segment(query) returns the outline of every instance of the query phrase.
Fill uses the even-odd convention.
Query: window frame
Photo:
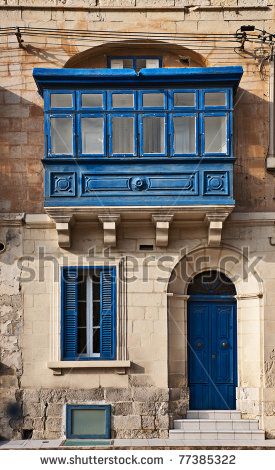
[[[200,91],[202,90],[196,89],[184,89],[181,88],[177,89],[173,89],[168,91],[168,110],[174,112],[195,112],[199,110],[199,99]],[[174,106],[174,97],[175,93],[187,93],[185,94],[191,93],[195,94],[195,102],[194,106]]]
[[[66,438],[69,439],[81,438],[84,439],[111,439],[111,405],[107,404],[98,405],[92,404],[80,404],[82,405],[74,404],[66,404]],[[105,410],[106,430],[104,435],[96,434],[90,435],[92,434],[80,434],[82,435],[72,433],[72,411],[76,409],[84,409],[91,410],[89,409],[100,410]]]
[[[134,90],[128,89],[120,89],[118,90],[110,90],[107,94],[107,113],[112,112],[116,113],[119,112],[124,112],[124,111],[128,112],[132,112],[137,110],[138,104],[137,91],[133,89]],[[134,101],[133,107],[113,107],[112,102],[113,95],[117,95],[115,94],[128,95],[133,95]]]
[[[136,113],[132,112],[126,112],[122,114],[119,110],[118,112],[114,112],[110,113],[107,117],[107,124],[108,154],[109,158],[125,157],[134,158],[138,157],[138,136],[137,121],[137,117]],[[133,128],[134,132],[133,139],[133,143],[134,153],[112,153],[113,145],[112,122],[113,117],[120,117],[124,118],[131,117],[133,118]]]
[[[51,158],[75,158],[77,150],[77,142],[78,138],[77,137],[75,117],[75,113],[62,113],[50,112],[47,119],[45,123],[45,130],[47,142],[47,156]],[[72,153],[53,153],[52,150],[51,124],[51,118],[58,118],[62,119],[67,118],[72,118]]]
[[[61,312],[60,318],[61,322],[60,335],[61,351],[61,361],[97,361],[116,360],[117,354],[117,274],[117,270],[116,266],[62,266],[60,270],[60,292],[61,302],[60,300]],[[67,304],[65,283],[66,277],[69,273],[73,274],[77,273],[77,277],[75,279],[75,300],[77,305],[78,290],[78,285],[77,281],[79,274],[82,271],[96,271],[100,272],[100,278],[102,277],[101,273],[110,274],[111,278],[111,318],[113,329],[110,333],[112,343],[109,357],[105,357],[103,353],[104,341],[103,335],[105,334],[103,330],[102,320],[103,320],[102,314],[103,306],[102,304],[103,292],[102,282],[100,280],[100,355],[96,356],[82,355],[77,353],[77,306],[75,315],[76,319],[75,332],[76,337],[75,342],[75,355],[68,355],[65,353],[66,349],[66,341],[69,339],[66,336],[65,312]],[[74,311],[72,307],[70,311]]]
[[[77,131],[78,139],[77,137],[78,151],[78,156],[81,158],[85,158],[89,157],[94,158],[102,158],[106,156],[107,154],[107,142],[108,138],[107,133],[107,117],[105,113],[104,112],[92,113],[84,113],[80,112],[82,113],[77,114],[76,118],[77,122]],[[82,118],[102,118],[103,120],[103,153],[83,153],[82,149],[83,145],[82,138]]]
[[[138,93],[138,110],[142,112],[142,113],[155,112],[164,112],[168,110],[168,90],[163,89],[155,90],[157,89],[149,90],[151,89],[147,89],[145,90],[139,90]],[[143,96],[150,94],[162,94],[164,97],[164,105],[162,106],[143,106]]]
[[[108,56],[107,59],[107,68],[112,68],[111,65],[111,61],[114,60],[122,60],[124,59],[133,60],[133,65],[132,70],[133,68],[136,72],[137,67],[136,65],[136,61],[140,59],[142,60],[146,60],[150,59],[159,60],[159,67],[157,68],[163,68],[163,57],[161,56],[130,56],[126,55],[128,56]]]
[[[155,158],[164,157],[168,158],[168,144],[169,146],[168,137],[168,117],[166,112],[164,111],[160,112],[155,112],[151,113],[145,112],[139,114],[138,117],[138,131],[139,139],[138,143],[139,155],[143,157],[150,158]],[[163,117],[164,119],[164,153],[147,153],[143,152],[143,118],[146,117]]]
[[[183,156],[192,157],[197,157],[199,154],[199,142],[200,138],[199,123],[199,115],[195,111],[191,113],[181,112],[175,112],[170,114],[169,119],[169,137],[170,143],[171,157],[185,157]],[[195,119],[195,153],[175,153],[175,141],[174,122],[174,118],[176,117],[194,117]]]
[[[231,90],[227,88],[204,88],[200,90],[200,101],[199,106],[201,110],[205,110],[205,112],[222,111],[228,111],[232,109],[233,105],[233,100]],[[224,93],[225,95],[225,105],[215,105],[211,106],[209,105],[205,105],[205,94],[207,94],[208,93]]]
[[[232,131],[231,133],[232,125],[232,113],[227,111],[220,111],[218,112],[205,112],[201,114],[201,124],[200,122],[201,130],[201,155],[206,158],[225,157],[229,157],[231,152],[232,138]],[[205,152],[205,117],[219,117],[224,115],[227,119],[226,120],[226,152],[224,153]]]
[[[83,113],[87,112],[89,113],[98,112],[102,112],[106,110],[107,108],[107,90],[91,89],[84,89],[76,91],[76,111]],[[97,94],[102,95],[102,107],[94,107],[82,106],[82,95],[86,95],[84,94]]]

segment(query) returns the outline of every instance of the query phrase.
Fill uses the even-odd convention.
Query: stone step
[[[246,419],[236,420],[230,419],[226,420],[194,419],[179,419],[174,421],[174,429],[181,429],[186,432],[193,431],[240,431],[238,430],[244,431],[259,430],[259,425],[258,420]]]
[[[249,431],[215,431],[190,431],[186,432],[180,429],[174,429],[169,431],[169,438],[175,440],[186,440],[190,441],[197,440],[224,440],[232,440],[255,441],[253,440],[261,441],[265,440],[265,435],[264,431],[257,430]]]
[[[199,419],[220,420],[231,420],[229,419],[240,420],[241,418],[241,412],[236,410],[232,410],[226,411],[228,410],[188,410],[187,413],[187,419]]]

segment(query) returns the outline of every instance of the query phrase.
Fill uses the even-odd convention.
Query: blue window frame
[[[201,122],[202,150],[203,154],[206,156],[229,156],[230,152],[231,138],[231,127],[232,125],[230,116],[225,112],[208,112],[203,114],[203,118]]]
[[[61,271],[61,347],[63,360],[113,360],[116,356],[116,271],[115,267],[63,267]]]
[[[109,439],[111,436],[111,405],[66,405],[66,437],[69,438],[104,439]]]
[[[80,157],[88,155],[97,156],[102,156],[106,154],[106,116],[102,113],[87,113],[85,114],[81,114],[77,116],[77,127],[79,130],[78,149],[78,153]]]
[[[156,56],[113,56],[107,58],[107,64],[108,68],[131,68],[138,72],[142,68],[162,68],[162,57]],[[112,63],[115,61],[120,63],[119,65],[117,62],[117,66],[114,67]]]
[[[224,88],[194,89],[156,89],[115,89],[103,90],[80,90],[45,91],[45,156],[64,158],[126,158],[147,157],[156,158],[175,157],[180,158],[191,157],[230,156],[232,152],[232,90]]]

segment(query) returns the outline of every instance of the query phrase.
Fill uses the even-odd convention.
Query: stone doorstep
[[[259,424],[258,420],[254,419],[223,420],[199,419],[179,419],[174,421],[174,429],[180,429],[186,432],[191,431],[234,431],[245,430],[250,431],[254,430],[259,431]]]
[[[256,431],[228,431],[219,431],[186,431],[179,429],[169,430],[169,437],[174,439],[187,440],[215,440],[224,440],[222,441],[231,440],[243,440],[248,441],[259,440],[265,440],[265,432],[260,430]]]

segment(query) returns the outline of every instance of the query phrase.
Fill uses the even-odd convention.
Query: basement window
[[[109,440],[111,432],[111,405],[66,405],[66,438],[75,438],[96,439],[100,438]]]

